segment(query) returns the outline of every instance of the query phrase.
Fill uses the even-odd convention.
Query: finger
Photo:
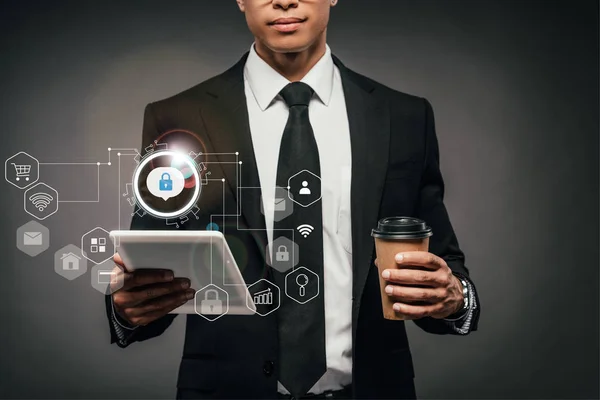
[[[434,287],[441,286],[441,282],[439,282],[439,275],[432,271],[425,270],[409,269],[387,269],[382,272],[382,276],[387,282],[403,285],[416,285],[430,287]]]
[[[115,253],[113,257],[113,261],[117,264],[123,267],[125,267],[124,263],[121,257],[118,253]]]
[[[123,283],[125,278],[125,267],[120,265],[115,265],[111,273],[111,277],[109,285],[110,293],[114,293],[123,287]]]
[[[130,321],[132,324],[140,326],[145,326],[154,321],[164,316],[170,312],[172,310],[161,310],[159,311],[152,312],[139,317],[134,317],[132,321]]]
[[[145,302],[141,306],[130,308],[124,310],[124,313],[130,321],[139,317],[143,317],[147,314],[151,314],[162,311],[166,311],[167,313],[193,299],[196,291],[193,289],[187,289],[187,290],[162,296]]]
[[[400,267],[413,265],[425,267],[432,270],[436,270],[441,268],[446,265],[445,261],[441,258],[431,253],[423,251],[414,251],[410,252],[401,252],[396,254],[395,259],[396,262]]]
[[[422,288],[402,286],[392,285],[386,285],[385,290],[386,294],[391,297],[396,301],[403,303],[407,303],[422,302],[432,304],[438,303],[444,300],[448,296],[443,289]]]
[[[115,304],[122,308],[135,307],[147,301],[161,297],[172,293],[184,291],[190,287],[190,281],[186,278],[178,278],[173,281],[168,283],[158,283],[132,288],[132,290],[116,292],[113,298]]]
[[[433,305],[412,305],[398,302],[393,304],[394,311],[403,316],[409,319],[418,319],[426,317],[431,316],[437,315],[441,309],[441,307],[439,304]]]
[[[140,269],[133,272],[125,274],[124,279],[123,290],[129,290],[133,288],[150,284],[165,282],[171,282],[174,278],[172,270],[160,269]]]

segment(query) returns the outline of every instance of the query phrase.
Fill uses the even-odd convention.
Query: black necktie
[[[274,223],[273,239],[283,236],[295,242],[298,246],[298,266],[283,273],[273,270],[275,281],[281,290],[280,307],[278,311],[279,341],[279,380],[292,395],[297,398],[304,396],[326,371],[324,291],[323,280],[323,239],[320,166],[318,149],[309,119],[308,105],[314,92],[306,83],[294,82],[287,85],[280,93],[289,108],[289,115],[281,141],[276,183],[278,187],[289,190],[290,197],[297,201],[293,206],[292,214]],[[296,299],[289,298],[286,292]],[[273,249],[274,258],[277,249]]]

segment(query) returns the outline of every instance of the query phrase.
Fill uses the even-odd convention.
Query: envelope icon
[[[275,197],[274,200],[274,211],[277,212],[281,212],[286,210],[286,205],[285,198],[283,197]]]
[[[26,246],[40,246],[44,243],[42,243],[42,239],[43,237],[41,232],[24,232],[23,239],[23,244]]]

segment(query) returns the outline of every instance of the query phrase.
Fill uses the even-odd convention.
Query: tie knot
[[[292,82],[285,86],[280,92],[281,95],[286,103],[290,108],[297,105],[308,106],[310,102],[312,96],[314,92],[312,88],[308,85],[302,82]]]

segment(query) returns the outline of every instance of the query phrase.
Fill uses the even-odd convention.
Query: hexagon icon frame
[[[9,158],[5,161],[5,180],[9,183],[20,189],[25,189],[34,184],[39,180],[39,162],[36,158],[25,152],[22,151],[15,154]],[[27,177],[25,181],[28,184],[24,185],[19,185],[11,180],[9,179],[8,172],[10,170],[15,170],[16,177],[15,181],[19,182],[20,178],[19,174],[16,170],[18,165],[26,165],[24,164],[18,164],[12,165],[13,163],[11,161],[21,155],[25,155],[34,161],[34,163],[32,163],[29,175],[31,175],[31,169],[33,169],[35,163],[35,179],[29,181]],[[8,167],[10,164],[14,168],[12,169]]]
[[[319,276],[315,273],[307,268],[302,266],[291,271],[286,275],[285,280],[285,292],[288,297],[300,304],[304,304],[319,296],[320,288]],[[311,297],[304,301],[300,301],[292,296],[288,292],[288,281],[292,275],[301,272],[306,272],[313,275],[317,280],[317,293]]]
[[[298,265],[299,261],[299,248],[298,244],[288,238],[284,236],[280,236],[273,240],[272,244],[273,254],[276,258],[270,257],[266,257],[267,264],[279,272],[284,273]],[[284,246],[289,254],[290,258],[290,261],[277,261],[276,256],[279,251],[280,246]],[[269,255],[269,245],[267,245],[265,254]],[[292,249],[290,252],[290,247]]]
[[[48,249],[50,245],[50,233],[49,229],[35,220],[32,220],[19,227],[16,231],[16,247],[22,252],[32,257],[35,257]],[[25,244],[25,234],[28,233],[39,233],[41,236],[42,244]],[[35,236],[30,238],[35,239]]]
[[[82,253],[87,259],[95,264],[101,264],[114,256],[115,252],[115,247],[113,242],[110,238],[110,233],[106,230],[100,227],[96,227],[82,235],[81,242],[81,247]],[[98,230],[100,230],[106,233],[106,241],[105,246],[108,247],[108,242],[112,247],[112,252],[106,251],[108,255],[107,257],[98,261],[90,258],[89,254],[99,254],[96,252],[86,251],[86,246],[84,245],[86,236],[90,235],[93,231],[94,232]]]
[[[275,311],[280,307],[281,301],[281,292],[279,287],[275,284],[266,279],[263,278],[249,286],[248,287],[249,292],[252,287],[262,282],[266,283],[266,286],[274,288],[277,294],[276,298],[277,302],[277,306],[265,313],[261,313],[258,306],[254,302],[255,308],[250,307],[248,303],[249,298],[247,295],[246,303],[246,307],[257,314],[261,316],[265,316]],[[274,298],[275,300],[275,295]]]
[[[223,289],[212,283],[196,291],[194,298],[194,311],[199,315],[207,320],[212,322],[223,316],[227,314],[229,310],[229,297],[227,292]],[[198,309],[198,299],[201,292],[205,292],[208,290],[215,290],[221,292],[225,294],[225,298],[224,311],[220,314],[202,314]]]
[[[103,262],[95,265],[91,268],[90,279],[91,286],[100,293],[107,294],[111,294],[123,287],[124,281],[123,269],[111,260],[106,260]],[[100,274],[100,272],[105,272],[104,274]],[[110,279],[106,277],[110,275]],[[106,278],[109,282],[105,282]],[[115,272],[116,269],[119,272]],[[111,284],[115,284],[112,287]]]
[[[42,182],[40,182],[30,187],[24,192],[24,208],[25,212],[39,220],[43,220],[49,217],[57,212],[59,207],[59,195],[57,191],[53,188]],[[41,211],[38,207],[38,211],[41,213],[46,215],[43,216],[39,216],[34,213],[27,208],[32,206],[36,207],[36,205],[30,198],[30,191],[35,191],[34,189],[38,188],[39,186],[43,186],[48,189],[44,192],[53,192],[54,198],[50,201],[46,198],[41,198],[38,200],[45,200],[39,205],[43,204],[48,203]],[[50,207],[54,207],[53,211]]]
[[[291,195],[291,183],[292,179],[301,174],[306,172],[312,175],[318,179],[321,183],[321,189],[322,187],[322,183],[321,178],[317,175],[308,170],[304,169],[293,175],[288,179],[288,197],[295,203],[305,208],[321,200],[322,196],[322,189],[318,198],[311,202],[307,204],[306,205],[301,203],[294,199]]]
[[[261,194],[261,200],[260,204],[261,212],[264,216],[267,213],[272,214],[273,220],[274,222],[278,222],[288,217],[293,213],[294,201],[290,194],[288,189],[276,185],[273,199],[274,203],[272,207],[271,206],[265,207],[265,202],[263,197]],[[277,198],[281,198],[284,203],[284,210],[277,210],[275,202]]]
[[[57,250],[54,255],[54,269],[57,275],[71,281],[76,279],[86,274],[88,268],[87,264],[88,260],[84,257],[83,252],[80,248],[73,244],[69,244]],[[65,259],[68,257],[75,257],[79,260],[76,261],[78,265],[76,269],[76,273],[72,272],[75,270],[65,268]]]

